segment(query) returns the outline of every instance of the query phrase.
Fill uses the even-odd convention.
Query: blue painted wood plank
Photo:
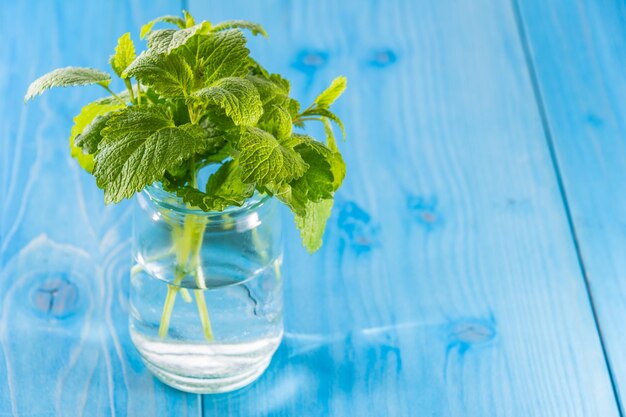
[[[69,157],[67,139],[73,117],[83,105],[102,94],[97,88],[54,91],[25,106],[22,99],[28,83],[38,76],[56,67],[69,65],[105,67],[119,35],[131,29],[136,40],[138,25],[158,15],[179,12],[180,3],[161,1],[29,1],[2,2],[0,9],[0,95],[0,259],[0,416],[175,416],[200,415],[200,397],[180,393],[159,383],[146,371],[130,342],[128,333],[126,292],[130,259],[128,242],[130,231],[128,204],[106,208],[92,178],[81,171]]]
[[[190,9],[200,17],[212,19],[243,18],[260,22],[269,30],[270,40],[254,39],[251,49],[263,64],[290,77],[297,97],[308,103],[337,73],[349,76],[349,89],[336,110],[345,119],[350,139],[342,145],[350,172],[325,236],[326,246],[312,258],[299,249],[297,234],[287,220],[286,287],[286,339],[268,371],[253,387],[228,395],[204,397],[205,416],[416,416],[617,416],[618,412],[533,92],[511,4],[504,2],[449,0],[433,2],[406,0],[376,1],[288,0],[211,2],[190,0]]]
[[[537,87],[543,101],[547,126],[551,136],[580,251],[616,385],[622,404],[626,396],[626,342],[624,328],[626,312],[626,100],[626,5],[620,1],[555,1],[551,2],[531,1],[520,1],[519,6],[529,46],[530,55],[538,80]]]

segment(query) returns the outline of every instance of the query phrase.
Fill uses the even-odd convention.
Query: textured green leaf
[[[315,99],[315,103],[320,107],[328,108],[343,92],[347,85],[347,80],[345,76],[341,76],[336,78],[332,81],[330,86],[324,91]]]
[[[155,53],[167,53],[171,42],[174,35],[177,31],[176,29],[161,29],[150,32],[146,40],[148,45],[149,51]]]
[[[284,94],[288,95],[290,92],[290,85],[289,81],[278,74],[273,73],[275,74],[270,74],[269,79],[272,83],[278,87]]]
[[[108,121],[107,126],[102,132],[103,139],[100,143],[98,152],[95,159],[96,163],[94,171],[98,186],[105,190],[105,203],[118,202],[125,198],[129,198],[144,187],[163,177],[166,170],[173,169],[192,156],[208,149],[217,138],[209,136],[206,130],[197,125],[188,124],[176,127],[166,109],[159,107],[128,107],[118,112]]]
[[[93,171],[94,161],[93,155],[84,153],[82,149],[75,144],[75,140],[91,123],[97,117],[119,109],[124,108],[124,106],[116,100],[109,102],[108,98],[98,100],[83,107],[78,115],[74,119],[74,124],[72,128],[69,140],[71,157],[74,157],[82,168],[91,173]]]
[[[298,152],[309,167],[303,175],[286,185],[281,185],[278,189],[274,189],[274,194],[296,214],[304,216],[309,202],[315,202],[325,199],[332,199],[335,186],[336,164],[343,163],[342,161],[336,161],[336,155],[323,144],[307,136],[301,135],[294,135],[293,140],[298,143],[294,149]],[[340,184],[344,174],[338,172],[341,176],[336,183]]]
[[[295,149],[309,166],[304,175],[291,183],[294,197],[314,201],[318,201],[322,199],[331,199],[334,189],[333,185],[334,177],[331,165],[333,156],[331,151],[322,144],[311,139],[295,147]]]
[[[101,133],[109,119],[116,113],[114,112],[108,112],[96,116],[89,125],[86,126],[80,134],[75,137],[74,141],[75,145],[81,148],[85,153],[92,154],[96,153],[99,144],[102,139]]]
[[[261,119],[259,121],[258,125],[278,138],[287,138],[291,136],[293,127],[293,122],[291,116],[286,108],[282,106],[270,103],[265,105]]]
[[[245,47],[246,41],[240,30],[226,30],[206,35],[202,34],[197,34],[191,37],[184,43],[172,50],[172,54],[183,57],[192,69],[196,79],[195,85],[199,88],[209,86],[219,79],[229,77],[243,77],[248,71],[248,58],[249,50]]]
[[[185,20],[177,16],[168,15],[166,16],[162,16],[155,19],[143,25],[140,30],[140,38],[143,39],[147,34],[151,32],[155,24],[160,22],[164,22],[176,25],[181,29],[186,27]]]
[[[193,94],[207,104],[213,104],[221,107],[237,126],[250,126],[256,124],[263,113],[263,109],[259,94],[253,84],[244,78],[228,77],[217,81],[210,86],[197,91]]]
[[[346,175],[346,166],[342,156],[338,149],[332,129],[332,127],[327,119],[323,119],[324,126],[327,137],[327,149],[330,153],[326,154],[326,158],[329,162],[333,176],[333,188],[335,192],[341,185]]]
[[[333,199],[329,199],[316,202],[308,202],[304,215],[295,214],[295,219],[296,225],[300,231],[302,241],[303,245],[309,253],[315,252],[322,246],[324,233],[327,221],[331,215],[333,204]]]
[[[245,201],[253,195],[255,189],[253,184],[247,184],[242,181],[242,171],[236,160],[230,160],[222,165],[214,174],[210,176],[206,186],[206,191],[202,192],[192,187],[184,187],[176,193],[180,197],[187,203],[206,211],[221,211],[230,206],[239,206],[243,205]]]
[[[157,30],[151,33],[150,34],[147,39],[150,50],[157,53],[169,53],[176,48],[182,46],[192,38],[195,34],[205,34],[209,32],[210,28],[210,24],[207,22],[202,22],[202,23],[183,29],[178,30],[174,29]]]
[[[333,130],[332,126],[329,120],[325,118],[321,118],[323,123],[326,136],[326,142],[328,147],[334,152],[338,152],[338,148],[336,143],[336,139]]]
[[[130,33],[126,33],[118,39],[118,43],[115,49],[115,54],[110,57],[110,64],[115,73],[119,76],[122,76],[123,71],[133,62],[136,57],[135,48],[133,43],[130,37]]]
[[[308,167],[299,154],[292,148],[285,146],[271,134],[258,128],[247,128],[242,134],[238,144],[238,149],[240,153],[240,164],[243,170],[243,181],[247,183],[256,183],[260,185],[275,183],[288,182],[303,175]]]
[[[150,51],[143,51],[122,74],[126,77],[134,77],[143,84],[150,87],[162,95],[170,97],[178,97],[185,96],[191,91],[193,84],[193,76],[192,69],[183,58],[177,55],[156,54]]]
[[[280,78],[274,78],[274,81],[258,76],[247,76],[247,79],[252,82],[259,92],[263,107],[263,114],[258,122],[258,126],[271,133],[279,138],[286,138],[291,135],[293,127],[293,117],[297,115],[299,106],[298,102],[290,98],[287,94],[289,88],[288,83],[282,82]]]
[[[245,78],[252,82],[259,92],[262,101],[264,105],[271,100],[275,99],[276,96],[278,96],[282,99],[288,98],[288,91],[285,90],[285,85],[281,83],[277,83],[269,79],[270,75],[268,77],[261,75],[249,75]]]
[[[27,101],[36,96],[39,95],[49,88],[58,87],[78,86],[94,84],[99,84],[107,88],[111,80],[110,75],[97,69],[76,67],[65,67],[50,72],[42,76],[30,84],[24,99]]]
[[[230,21],[226,21],[215,25],[211,30],[211,31],[215,32],[230,29],[246,29],[250,31],[254,35],[261,35],[267,38],[268,36],[266,32],[261,25],[251,22],[243,20],[232,20]]]
[[[270,75],[270,73],[261,65],[256,60],[251,57],[248,57],[248,62],[249,72],[251,76],[256,76],[265,79],[269,79]]]
[[[329,110],[325,108],[316,107],[308,110],[302,113],[302,116],[321,116],[326,118],[334,122],[341,130],[344,137],[346,135],[344,126],[342,122],[339,117]]]
[[[191,14],[186,10],[183,10],[183,14],[185,21],[185,27],[189,28],[195,25],[195,20]]]
[[[231,204],[242,205],[245,199],[251,197],[254,192],[254,186],[243,182],[242,177],[242,170],[237,160],[231,160],[224,163],[214,174],[210,176],[206,186],[206,193],[216,198],[219,198]]]

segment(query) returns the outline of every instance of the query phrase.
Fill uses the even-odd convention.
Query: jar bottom
[[[268,367],[272,357],[282,339],[282,333],[278,336],[262,339],[249,343],[238,343],[234,344],[220,343],[182,343],[178,341],[158,340],[150,340],[131,330],[131,337],[143,361],[149,370],[162,382],[172,387],[186,392],[200,394],[223,393],[232,391],[245,387],[259,378]]]
[[[162,382],[171,387],[185,392],[199,394],[213,394],[230,392],[244,387],[252,383],[258,379],[268,367],[271,357],[261,362],[254,368],[245,373],[238,375],[220,378],[210,378],[210,379],[190,377],[176,374],[160,368],[156,365],[149,362],[142,357],[143,360],[149,370]]]

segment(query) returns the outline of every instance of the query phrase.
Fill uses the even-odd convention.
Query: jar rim
[[[160,182],[156,182],[151,185],[145,187],[142,192],[148,197],[148,199],[160,207],[183,214],[189,214],[211,218],[212,217],[220,217],[226,214],[233,216],[244,214],[257,209],[266,204],[272,197],[267,194],[262,194],[256,191],[251,198],[247,199],[242,206],[230,206],[221,211],[205,211],[199,208],[195,208],[187,206],[180,197],[170,192],[165,190]]]

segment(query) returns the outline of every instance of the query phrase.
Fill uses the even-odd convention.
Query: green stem
[[[308,121],[320,121],[321,123],[322,119],[320,118],[311,116],[305,117],[300,117],[300,116],[293,120],[294,125],[295,124]]]
[[[141,105],[141,87],[139,82],[137,80],[137,105]]]
[[[154,262],[162,259],[168,256],[172,253],[174,249],[170,248],[168,250],[150,257],[145,260],[146,263]],[[131,269],[131,278],[141,272],[145,270],[144,265],[140,264],[135,264]],[[180,288],[181,295],[185,302],[190,303],[192,300],[191,296],[186,288]]]
[[[178,286],[184,277],[184,273],[178,272],[174,280],[172,286],[168,284],[168,288],[162,314],[158,333],[160,338],[164,339],[167,335],[169,328],[170,321],[176,297],[180,287]]]
[[[168,284],[168,289],[162,313],[159,329],[159,337],[165,338],[167,335],[173,310],[178,292],[180,292],[185,301],[190,302],[191,298],[186,289],[180,287],[181,284],[188,271],[192,271],[196,277],[196,283],[200,289],[201,295],[195,294],[196,301],[198,305],[201,321],[205,330],[205,335],[211,334],[211,338],[206,337],[208,341],[212,341],[213,337],[211,333],[207,333],[206,328],[210,328],[208,313],[202,292],[206,287],[203,276],[199,276],[197,271],[201,270],[201,266],[199,265],[202,239],[206,225],[204,221],[200,220],[195,215],[187,215],[185,218],[182,232],[179,228],[172,229],[172,237],[174,241],[173,247],[176,252],[177,264],[177,271],[172,284]],[[191,254],[191,265],[188,265],[190,256]]]
[[[168,289],[162,313],[158,336],[164,339],[167,335],[176,299],[177,293],[184,290],[180,285],[189,271],[194,274],[197,288],[194,293],[205,339],[210,342],[214,340],[214,338],[204,295],[204,291],[207,287],[201,263],[201,252],[204,234],[206,227],[206,218],[190,214],[185,216],[182,230],[175,226],[172,230],[173,245],[176,255],[177,271],[172,284],[168,284]],[[195,187],[196,180],[195,179],[191,181]]]
[[[207,308],[203,290],[198,289],[193,291],[195,296],[199,314],[201,320],[204,336],[207,341],[212,341],[214,338]]]
[[[134,104],[137,104],[133,90],[132,85],[129,79],[124,79],[124,82],[126,86],[130,96],[131,100]]]
[[[190,119],[190,122],[193,124],[197,123],[198,119],[197,121],[198,116],[195,111],[193,107],[193,104],[189,103],[188,102],[187,107]],[[195,175],[193,175],[193,176],[195,180]]]
[[[103,88],[104,88],[115,98],[122,104],[125,106],[128,104],[125,102],[107,86],[100,84]]]

